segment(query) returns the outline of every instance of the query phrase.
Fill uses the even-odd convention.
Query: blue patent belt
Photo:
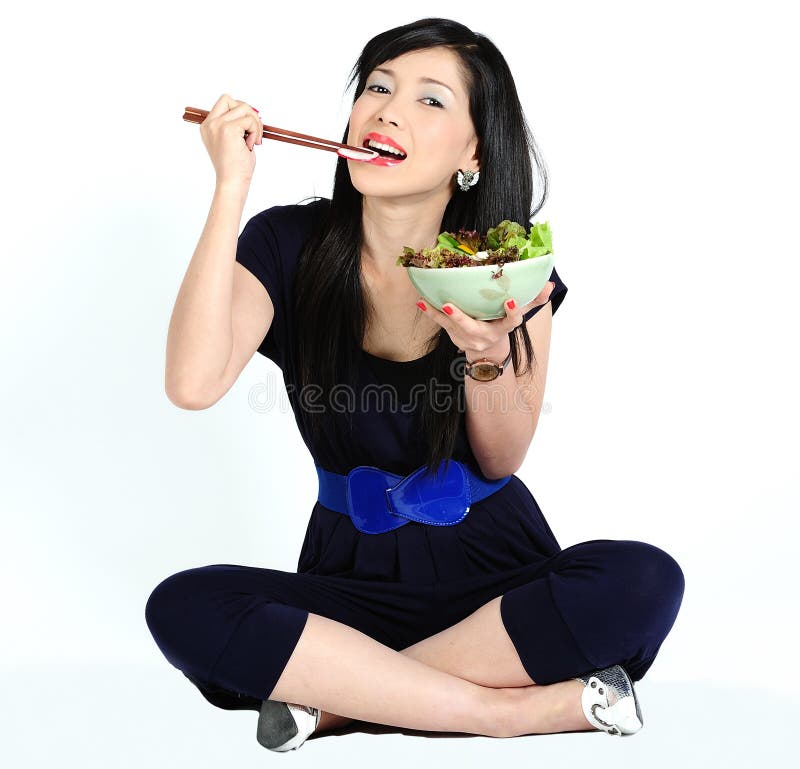
[[[453,459],[440,464],[435,474],[426,473],[426,466],[422,466],[405,477],[371,466],[358,466],[345,475],[328,471],[316,465],[319,483],[318,501],[327,508],[348,515],[358,530],[368,534],[386,533],[411,521],[440,526],[456,524],[465,518],[472,503],[483,499],[503,487],[511,479],[511,475],[495,480],[487,480],[478,475],[465,464]]]

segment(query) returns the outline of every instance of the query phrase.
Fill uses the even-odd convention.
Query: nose
[[[386,121],[382,116],[379,116],[379,121],[384,122],[388,122],[396,126],[397,128],[398,124],[395,120],[390,120]]]

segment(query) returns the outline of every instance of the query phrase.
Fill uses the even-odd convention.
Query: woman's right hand
[[[249,186],[255,166],[255,155],[253,148],[255,144],[261,144],[263,139],[263,124],[255,108],[245,102],[236,100],[227,94],[222,94],[200,126],[201,137],[216,171],[217,184],[230,183]],[[249,131],[248,137],[244,136],[245,131]]]

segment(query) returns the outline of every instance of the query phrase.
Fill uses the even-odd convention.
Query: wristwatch
[[[492,381],[501,375],[512,359],[512,353],[510,348],[507,358],[500,364],[494,362],[485,357],[472,362],[467,362],[465,368],[464,373],[477,381]]]

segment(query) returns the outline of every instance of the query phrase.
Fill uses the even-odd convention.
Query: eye
[[[430,104],[427,106],[435,106],[438,108],[444,108],[444,105],[436,99],[432,97],[424,97],[424,100],[428,101],[435,102],[435,104]],[[373,89],[383,89],[383,91],[388,92],[388,89],[383,86],[376,84],[371,84],[373,85],[367,86],[365,90],[370,91]]]

